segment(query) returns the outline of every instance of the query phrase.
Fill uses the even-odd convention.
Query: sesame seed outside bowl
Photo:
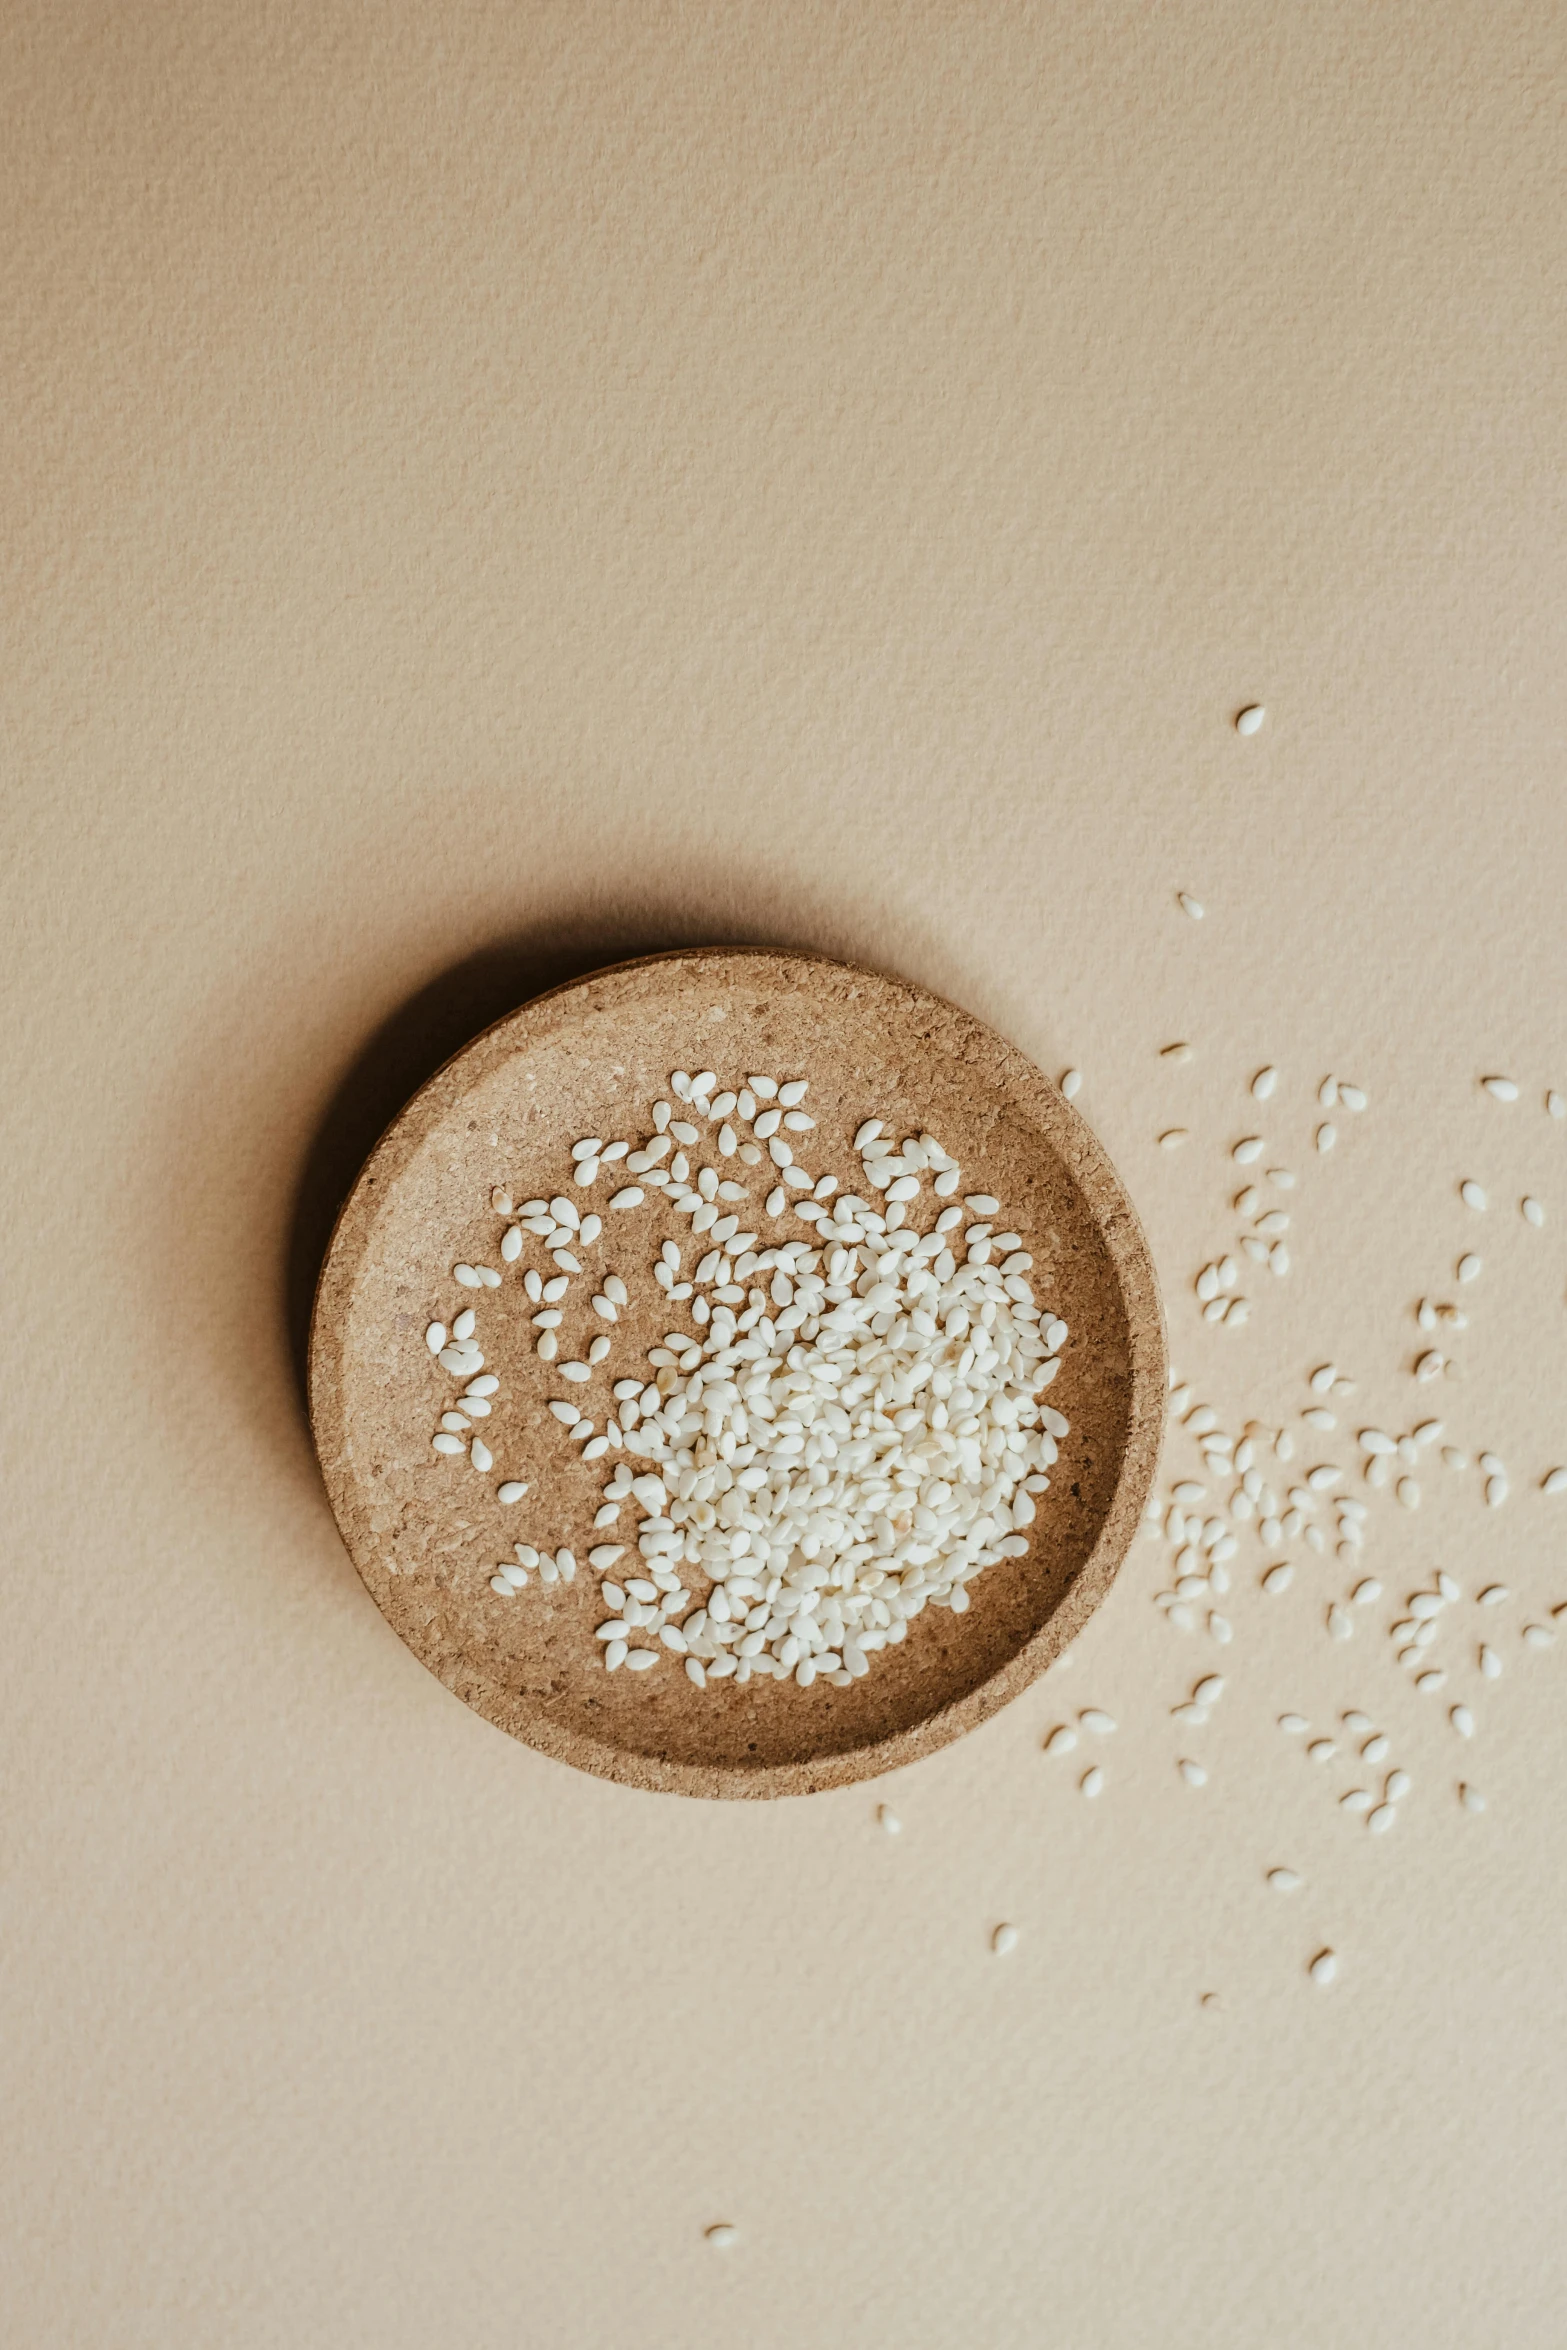
[[[766,1797],[838,1786],[914,1760],[983,1721],[1055,1661],[1107,1590],[1136,1530],[1157,1456],[1166,1381],[1162,1315],[1146,1243],[1113,1168],[1057,1087],[1001,1039],[957,1008],[894,979],[817,958],[718,948],[620,965],[541,998],[479,1037],[433,1078],[379,1145],[341,1217],[318,1292],[311,1351],[311,1415],[332,1506],[365,1585],[406,1643],[476,1713],[541,1751],[618,1781],[701,1796]],[[452,1295],[450,1266],[498,1256],[497,1191],[518,1201],[559,1197],[575,1141],[598,1136],[644,1148],[675,1071],[712,1067],[719,1100],[760,1071],[791,1087],[808,1079],[812,1129],[794,1138],[813,1187],[788,1186],[773,1228],[767,1211],[776,1165],[724,1161],[749,1195],[728,1209],[766,1250],[794,1241],[817,1249],[814,1181],[831,1176],[893,1220],[906,1208],[868,1188],[853,1145],[872,1119],[892,1145],[935,1134],[963,1173],[954,1198],[1003,1201],[1043,1308],[1070,1328],[1056,1389],[1071,1429],[1015,1554],[985,1568],[965,1609],[931,1610],[866,1673],[857,1651],[809,1676],[719,1675],[677,1652],[658,1667],[609,1673],[593,1628],[608,1616],[594,1572],[543,1578],[508,1604],[490,1582],[520,1531],[545,1554],[568,1541],[584,1556],[613,1457],[591,1462],[547,1404],[561,1398],[560,1369],[536,1355],[522,1263],[554,1270],[536,1241],[480,1318],[486,1370],[501,1382],[485,1435],[497,1469],[484,1479],[432,1452],[427,1395],[384,1367],[418,1358],[439,1383],[423,1333]],[[561,1355],[581,1361],[596,1321],[588,1301],[613,1277],[628,1289],[609,1358],[578,1386],[584,1416],[607,1428],[610,1388],[688,1318],[649,1277],[672,1241],[689,1277],[719,1226],[659,1188],[608,1218],[570,1292]],[[923,1228],[948,1176],[931,1160],[925,1201],[907,1203]],[[690,1156],[689,1203],[719,1127]],[[525,1506],[499,1504],[500,1479],[528,1484]]]

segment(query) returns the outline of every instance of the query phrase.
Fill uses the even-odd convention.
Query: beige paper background
[[[1168,1707],[1213,1656],[1150,1606],[1164,1561],[1141,1544],[1066,1675],[890,1787],[752,1809],[644,1798],[555,1768],[471,1718],[398,1647],[347,1565],[316,1479],[289,1351],[335,1199],[384,1120],[444,1053],[538,985],[627,951],[719,938],[793,942],[900,970],[988,1017],[1053,1070],[1070,1061],[1156,1242],[1179,1362],[1225,1412],[1298,1410],[1306,1368],[1332,1353],[1395,1427],[1415,1414],[1409,1309],[1471,1235],[1452,1183],[1479,1172],[1498,1200],[1451,1423],[1515,1468],[1505,1519],[1457,1480],[1377,1537],[1389,1587],[1502,1572],[1536,1610],[1567,1597],[1561,1530],[1533,1481],[1567,1446],[1562,1377],[1567,1163],[1539,1093],[1564,1083],[1563,13],[1552,5],[677,7],[15,4],[1,24],[11,473],[5,534],[6,1409],[4,2333],[32,2347],[881,2344],[904,2350],[1553,2345],[1561,2339],[1563,1659],[1518,1649],[1464,1765],[1490,1795],[1483,1820],[1457,1811],[1453,1739],[1366,1626],[1351,1654],[1324,1641],[1316,1605],[1243,1604],[1202,1796],[1178,1784]],[[1219,1244],[1248,1072],[1269,1057],[1291,1080],[1275,1124],[1301,1152],[1318,1075],[1351,1068],[1374,1110],[1303,1185],[1296,1272],[1241,1336],[1196,1326],[1189,1277]],[[1384,1712],[1417,1785],[1396,1837],[1368,1843],[1277,1736],[1276,1710]],[[1047,1723],[1092,1699],[1122,1719],[1097,1806],[1038,1750]],[[1498,1065],[1526,1084],[1515,1114],[1473,1092]],[[1324,1940],[1345,1960],[1328,1996],[1301,1969]],[[1309,1876],[1290,1907],[1261,1882],[1280,1858]],[[1176,1033],[1201,1047],[1179,1082],[1153,1056]],[[1528,1185],[1553,1213],[1533,1236],[1510,1207]],[[1259,695],[1271,719],[1251,744],[1228,721]]]

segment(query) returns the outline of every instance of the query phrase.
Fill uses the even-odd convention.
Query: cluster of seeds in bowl
[[[863,1192],[811,1174],[794,1155],[814,1130],[805,1081],[753,1076],[731,1091],[710,1071],[675,1073],[642,1145],[585,1136],[571,1148],[573,1191],[590,1191],[607,1168],[632,1177],[607,1203],[617,1223],[659,1193],[691,1225],[692,1243],[661,1242],[648,1277],[695,1327],[670,1329],[647,1354],[647,1375],[616,1379],[601,1423],[581,1406],[593,1381],[610,1376],[615,1327],[631,1295],[619,1273],[597,1275],[590,1308],[601,1326],[579,1358],[558,1360],[564,1302],[606,1226],[567,1194],[515,1204],[497,1190],[502,1268],[516,1267],[531,1236],[551,1264],[521,1271],[537,1351],[570,1390],[548,1406],[590,1462],[616,1454],[587,1555],[611,1612],[596,1630],[606,1669],[644,1672],[673,1654],[696,1686],[755,1675],[847,1686],[930,1605],[964,1613],[972,1580],[989,1564],[1021,1554],[1068,1421],[1042,1400],[1059,1369],[1067,1324],[1035,1303],[1021,1235],[998,1229],[999,1201],[979,1190],[960,1197],[961,1166],[929,1132],[895,1142],[873,1117],[854,1136]],[[489,1474],[495,1457],[479,1427],[496,1401],[471,1305],[425,1332],[430,1354],[462,1385],[432,1438],[436,1451]],[[523,1545],[490,1579],[497,1596],[575,1575],[575,1554]],[[780,1236],[741,1227],[751,1194],[737,1175],[766,1168],[763,1218]],[[503,1271],[459,1263],[452,1276],[467,1291],[501,1287]],[[496,1498],[520,1501],[527,1482],[503,1476]],[[640,1513],[632,1541],[613,1538],[629,1505]]]

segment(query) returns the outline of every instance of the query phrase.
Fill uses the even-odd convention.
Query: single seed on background
[[[1299,1889],[1303,1881],[1301,1875],[1292,1869],[1281,1866],[1268,1870],[1267,1881],[1276,1891],[1289,1892]]]
[[[1483,1211],[1487,1205],[1487,1196],[1482,1186],[1473,1180],[1465,1180],[1460,1187],[1460,1196],[1464,1203],[1476,1211]]]
[[[998,1956],[1006,1956],[1016,1948],[1019,1938],[1019,1932],[1015,1924],[1003,1923],[996,1927],[991,1938],[991,1950]]]
[[[1250,1089],[1253,1097],[1260,1101],[1266,1101],[1271,1097],[1277,1087],[1279,1071],[1272,1065],[1267,1065],[1257,1071],[1252,1080]]]
[[[1234,722],[1236,731],[1244,737],[1254,736],[1264,724],[1266,713],[1265,705],[1255,704],[1246,706],[1237,712]]]
[[[1494,1075],[1482,1079],[1484,1090],[1496,1100],[1506,1103],[1516,1102],[1519,1095],[1519,1089],[1516,1082],[1504,1076]]]
[[[1064,1072],[1060,1081],[1060,1090],[1064,1098],[1070,1101],[1075,1099],[1081,1088],[1082,1080],[1081,1071],[1074,1067]]]
[[[1463,1808],[1473,1813],[1480,1813],[1486,1809],[1485,1797],[1473,1786],[1460,1782],[1458,1789],[1459,1800]]]
[[[1315,1138],[1315,1146],[1319,1153],[1326,1153],[1335,1146],[1337,1139],[1337,1128],[1330,1122],[1324,1122],[1317,1127]]]
[[[1098,1797],[1102,1791],[1105,1783],[1104,1772],[1100,1766],[1092,1765],[1084,1772],[1079,1783],[1081,1792],[1084,1797],[1091,1799]]]
[[[738,2240],[739,2230],[729,2223],[719,2223],[708,2227],[705,2231],[705,2240],[716,2249],[730,2249]]]
[[[1195,922],[1203,919],[1206,911],[1205,906],[1189,893],[1181,891],[1178,895],[1178,902],[1182,910]]]
[[[1520,1202],[1521,1212],[1525,1220],[1537,1229],[1543,1227],[1545,1220],[1545,1211],[1539,1200],[1531,1196],[1526,1196]]]
[[[901,1819],[885,1803],[878,1807],[877,1816],[878,1822],[886,1834],[894,1836],[901,1833],[902,1825]]]
[[[1308,1972],[1314,1983],[1321,1987],[1328,1987],[1335,1981],[1338,1970],[1337,1956],[1331,1948],[1325,1948],[1316,1954],[1309,1963]]]

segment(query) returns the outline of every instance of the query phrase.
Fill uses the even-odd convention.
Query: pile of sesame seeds
[[[854,1133],[860,1191],[800,1164],[815,1132],[807,1080],[749,1076],[731,1090],[710,1070],[674,1073],[641,1143],[585,1136],[570,1148],[571,1190],[523,1202],[495,1189],[499,1265],[456,1263],[451,1278],[465,1292],[500,1290],[508,1272],[529,1316],[535,1351],[566,1387],[547,1407],[590,1463],[613,1459],[586,1553],[608,1612],[595,1633],[605,1669],[644,1673],[673,1656],[696,1687],[757,1675],[846,1688],[930,1606],[963,1614],[974,1578],[1001,1558],[1021,1556],[1068,1421],[1042,1398],[1059,1371],[1067,1324],[1034,1301],[1031,1256],[989,1192],[961,1193],[962,1167],[930,1132],[895,1141],[873,1117]],[[429,1357],[457,1383],[431,1440],[437,1454],[492,1476],[500,1437],[480,1430],[504,1399],[481,1350],[477,1299],[424,1333]],[[690,1222],[691,1243],[663,1239],[644,1274],[687,1321],[647,1351],[645,1368],[614,1379],[616,1326],[631,1297],[625,1274],[594,1267],[610,1228],[628,1273],[623,1237],[652,1194]],[[499,1598],[577,1574],[575,1550],[522,1543],[489,1577]],[[578,1356],[559,1358],[572,1282],[589,1284],[594,1334]],[[605,1218],[578,1205],[608,1168],[616,1184]],[[509,1507],[531,1491],[527,1477],[501,1471],[495,1498]],[[585,1408],[597,1380],[611,1383],[601,1418]],[[769,1186],[757,1218],[752,1187]],[[521,1264],[531,1241],[543,1262]]]

